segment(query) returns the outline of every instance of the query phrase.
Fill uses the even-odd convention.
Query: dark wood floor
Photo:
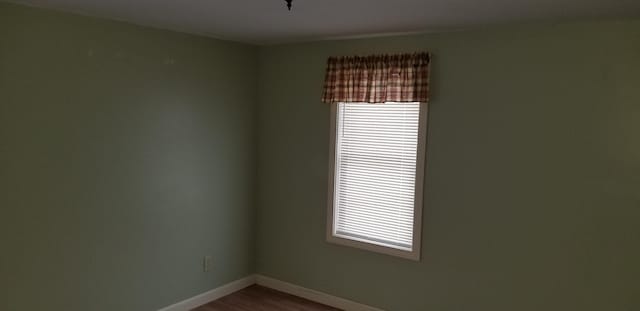
[[[320,304],[301,298],[277,291],[257,285],[253,285],[242,290],[195,309],[192,311],[295,311],[340,311],[338,309]]]

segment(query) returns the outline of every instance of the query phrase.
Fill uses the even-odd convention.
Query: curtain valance
[[[373,103],[396,102],[427,102],[429,94],[429,77],[430,53],[423,52],[410,54],[342,57],[331,57],[328,61],[323,92],[322,101],[326,103],[349,102],[364,102]]]

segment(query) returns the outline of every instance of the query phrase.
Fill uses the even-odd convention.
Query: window
[[[340,103],[332,105],[332,117],[331,166],[329,192],[328,232],[327,237],[329,242],[356,247],[415,260],[419,260],[420,250],[422,199],[425,153],[427,104],[387,102],[383,104],[359,103]]]

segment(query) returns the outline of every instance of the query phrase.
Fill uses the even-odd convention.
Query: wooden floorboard
[[[195,309],[192,311],[295,311],[341,311],[338,309],[320,304],[298,297],[257,285],[253,285],[244,289],[232,294]]]

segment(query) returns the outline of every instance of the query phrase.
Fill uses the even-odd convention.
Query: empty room
[[[634,0],[179,0],[0,0],[0,311],[638,311],[640,307],[640,1]]]

